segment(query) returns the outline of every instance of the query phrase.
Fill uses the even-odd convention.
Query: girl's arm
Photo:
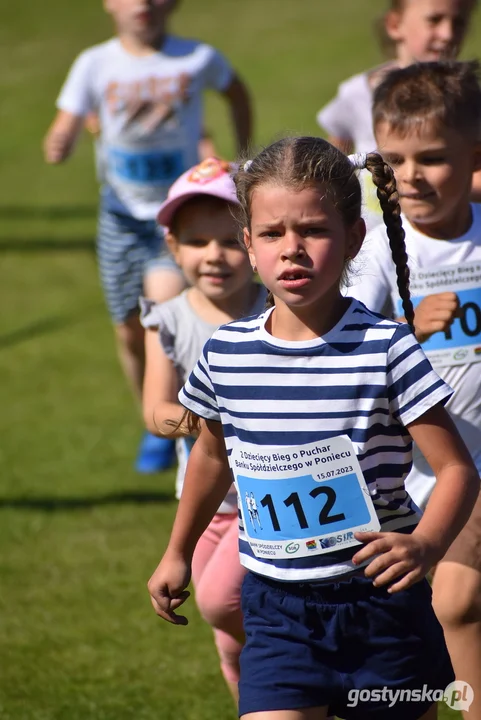
[[[469,518],[479,493],[480,478],[469,453],[448,413],[442,405],[437,404],[408,426],[409,432],[428,462],[436,477],[436,484],[421,520],[411,535],[393,532],[356,533],[356,538],[366,544],[352,559],[357,565],[377,555],[365,570],[366,576],[373,578],[376,586],[390,584],[389,593],[405,589],[423,578],[427,573],[444,555]]]
[[[425,457],[436,478],[436,483],[422,518],[414,532],[423,537],[435,548],[439,560],[442,558],[469,518],[479,493],[480,485],[480,478],[471,456],[447,410],[441,404],[434,407],[410,425],[408,429],[413,439]]]
[[[187,598],[189,594],[185,590],[190,580],[190,568],[194,549],[200,537],[216,513],[232,482],[232,476],[228,464],[221,423],[213,421],[202,421],[201,432],[189,456],[183,489],[168,547],[159,565],[149,581],[148,586],[153,606],[157,614],[164,619],[175,624],[188,624],[185,617],[176,615],[176,610]]]
[[[238,155],[248,149],[252,139],[252,113],[250,96],[246,86],[237,76],[234,76],[230,84],[222,93],[229,105],[236,138]]]
[[[71,113],[63,110],[59,110],[44,140],[44,156],[47,163],[54,164],[62,162],[70,155],[79,136],[84,126],[85,121],[84,116]]]
[[[142,398],[143,414],[145,425],[149,432],[157,436],[168,435],[172,437],[179,437],[188,433],[181,428],[172,429],[180,423],[185,411],[178,401],[179,381],[174,364],[166,355],[159,340],[157,328],[148,328],[145,334],[145,369]],[[166,421],[172,421],[167,424]]]

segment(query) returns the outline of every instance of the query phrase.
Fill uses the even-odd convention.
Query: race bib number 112
[[[240,443],[233,449],[231,460],[241,507],[245,532],[254,554],[259,557],[284,558],[293,553],[298,557],[324,553],[358,544],[354,537],[356,531],[379,530],[379,522],[352,444],[346,436],[340,436],[325,441],[292,447],[260,447]]]

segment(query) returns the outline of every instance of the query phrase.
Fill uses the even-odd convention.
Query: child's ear
[[[346,260],[354,259],[360,250],[366,234],[366,227],[364,219],[361,216],[353,225],[349,227],[346,246]]]
[[[390,40],[397,42],[402,39],[400,32],[400,28],[402,16],[398,11],[391,10],[387,12],[384,18],[384,25],[385,31]]]
[[[255,256],[252,249],[252,246],[249,229],[245,227],[243,229],[243,240],[248,253],[249,258],[251,265],[254,269],[256,265]]]

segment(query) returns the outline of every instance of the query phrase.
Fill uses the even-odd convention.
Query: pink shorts
[[[239,682],[239,658],[244,640],[243,621],[240,605],[241,587],[246,571],[240,564],[238,546],[238,516],[236,512],[228,514],[217,513],[197,544],[192,563],[192,577],[195,590],[196,602],[203,617],[213,628],[223,674],[229,682]]]

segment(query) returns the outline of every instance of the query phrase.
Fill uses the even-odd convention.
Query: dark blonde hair
[[[419,63],[389,72],[373,93],[373,120],[374,130],[381,123],[386,122],[392,130],[404,136],[417,131],[428,122],[436,128],[448,128],[477,139],[481,128],[481,93],[478,62],[437,61]]]

